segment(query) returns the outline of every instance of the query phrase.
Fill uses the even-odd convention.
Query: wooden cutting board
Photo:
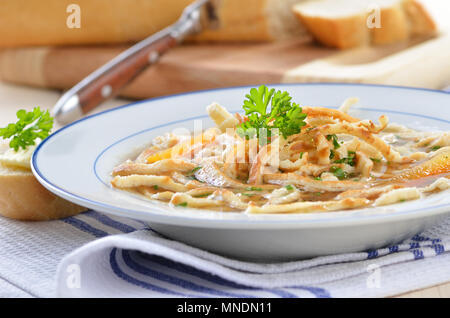
[[[371,47],[342,51],[322,47],[307,41],[295,41],[266,44],[189,45],[180,46],[162,57],[158,64],[149,68],[137,78],[123,91],[122,96],[134,98],[146,98],[202,89],[244,85],[255,85],[264,83],[325,82],[343,82],[370,83],[413,86],[439,89],[450,83],[450,34],[444,34],[432,39],[418,39],[413,42],[379,47]],[[4,81],[35,86],[62,89],[70,88],[91,72],[121,52],[127,47],[93,47],[25,48],[4,50],[0,52],[0,78]]]

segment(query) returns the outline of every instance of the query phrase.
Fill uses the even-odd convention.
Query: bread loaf
[[[295,5],[293,9],[299,19],[313,36],[321,43],[328,46],[344,49],[372,44],[376,45],[387,44],[409,40],[412,36],[429,36],[434,34],[437,28],[432,18],[418,0],[320,0],[318,1],[311,1]],[[375,8],[379,9],[379,27],[375,25],[376,21],[373,15],[377,12]]]
[[[29,0],[2,0],[0,7],[0,47],[88,44],[106,44],[132,42],[138,41],[154,33],[171,24],[177,20],[186,6],[194,0]],[[291,10],[292,5],[303,0],[217,0],[217,14],[220,19],[220,27],[215,30],[206,31],[190,39],[194,41],[270,41],[298,35],[305,32]],[[72,12],[66,12],[69,5],[74,3],[79,6],[81,19],[80,28],[69,28],[66,23]]]

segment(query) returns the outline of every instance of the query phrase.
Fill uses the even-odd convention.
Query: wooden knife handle
[[[177,40],[169,34],[144,47],[125,58],[118,61],[107,68],[92,81],[87,85],[83,87],[77,92],[79,100],[79,104],[84,114],[88,112],[104,101],[118,94],[123,87],[130,82],[150,65],[156,63],[160,56],[177,44]]]

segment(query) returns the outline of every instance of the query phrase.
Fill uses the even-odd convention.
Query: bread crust
[[[184,8],[195,0],[170,0],[170,4],[165,0],[79,0],[75,1],[69,0],[2,0],[0,7],[0,47],[12,47],[38,45],[107,44],[116,43],[123,43],[140,40],[158,31],[176,21]],[[66,11],[70,3],[79,5],[81,13],[81,28],[68,28],[66,22],[71,13]]]
[[[57,196],[45,189],[36,179],[31,172],[23,170],[17,170],[6,167],[0,164],[0,215],[10,218],[27,221],[40,221],[57,219],[75,215],[79,213],[87,210],[86,208],[76,205]]]
[[[416,36],[427,36],[435,34],[437,31],[437,26],[435,22],[429,13],[423,5],[423,4],[416,0],[409,0],[404,2],[404,9],[408,18],[409,22],[409,27],[411,35]]]

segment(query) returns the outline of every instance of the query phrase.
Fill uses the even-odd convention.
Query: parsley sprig
[[[292,102],[292,98],[288,92],[275,91],[275,89],[269,89],[263,85],[258,88],[252,88],[246,96],[243,107],[248,117],[248,120],[239,125],[236,132],[242,137],[248,139],[258,137],[261,145],[267,144],[271,138],[273,129],[278,129],[282,136],[285,138],[300,132],[302,127],[306,125],[304,120],[307,115],[302,112],[302,108],[297,104]],[[265,136],[261,132],[265,131]]]
[[[25,150],[27,147],[36,144],[35,140],[39,138],[42,140],[48,137],[53,126],[53,119],[48,111],[42,111],[38,106],[28,113],[26,110],[20,110],[16,113],[18,120],[16,123],[10,123],[5,127],[0,129],[0,136],[4,139],[11,139],[9,145],[12,148],[17,151],[21,148]]]

